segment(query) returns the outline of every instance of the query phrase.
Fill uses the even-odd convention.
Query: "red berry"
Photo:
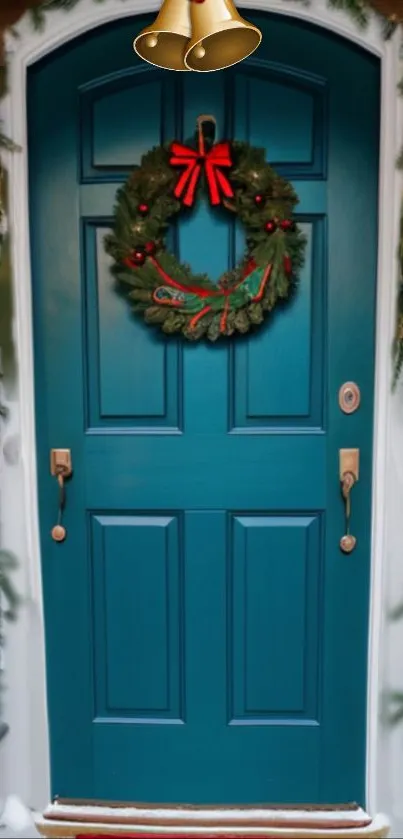
[[[156,250],[156,246],[155,242],[151,241],[150,241],[145,244],[144,250],[145,248],[145,253],[150,256],[154,254]]]
[[[285,219],[281,221],[280,225],[281,229],[285,232],[290,232],[294,230],[295,228],[295,224],[293,220],[289,219]]]
[[[290,257],[288,254],[284,256],[284,269],[285,271],[289,276],[292,272],[292,262]]]
[[[256,194],[254,198],[255,204],[258,206],[262,205],[264,200],[264,196],[261,194]]]
[[[272,219],[268,220],[265,224],[265,229],[268,234],[270,234],[274,233],[277,227],[277,226],[276,222]]]
[[[136,266],[141,266],[144,264],[146,256],[144,250],[140,249],[142,248],[137,248],[133,251],[132,255],[132,259]]]
[[[145,216],[147,215],[149,211],[149,207],[148,204],[144,203],[142,203],[138,205],[138,211],[141,215]]]

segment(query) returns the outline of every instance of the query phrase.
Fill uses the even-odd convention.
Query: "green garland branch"
[[[12,576],[19,566],[16,557],[10,552],[0,549],[0,656],[5,643],[5,626],[6,622],[16,621],[18,610],[20,604],[20,598],[12,580]],[[1,675],[1,665],[0,667],[0,741],[7,732],[8,728],[1,718],[2,712],[1,694],[3,687]],[[7,409],[3,404],[1,400],[1,388],[0,391],[0,433],[2,421],[6,419],[8,415]],[[0,384],[3,375],[0,371]]]
[[[327,5],[348,14],[360,27],[364,28],[368,25],[371,15],[375,13],[379,17],[383,29],[384,37],[389,38],[395,30],[398,23],[393,15],[388,16],[381,13],[376,9],[376,3],[368,0],[327,0]],[[64,10],[67,12],[75,8],[82,0],[43,0],[39,2],[32,0],[27,5],[33,24],[36,29],[42,29],[46,22],[46,14],[54,10]],[[94,2],[102,3],[105,0],[94,0]],[[306,3],[306,0],[298,0],[298,2]]]
[[[398,258],[399,270],[399,285],[397,307],[397,320],[394,347],[394,373],[393,386],[396,387],[402,373],[403,367],[403,207],[400,219],[400,233]]]

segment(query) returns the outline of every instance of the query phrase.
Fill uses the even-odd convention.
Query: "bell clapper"
[[[147,47],[152,48],[156,47],[158,43],[158,39],[157,35],[153,34],[148,34],[150,35],[147,35],[145,40],[146,44]]]
[[[201,59],[205,57],[206,51],[202,44],[203,43],[201,43],[194,47],[193,53],[194,57],[198,59]]]

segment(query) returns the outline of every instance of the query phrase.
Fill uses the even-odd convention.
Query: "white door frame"
[[[332,30],[379,57],[382,66],[379,214],[379,236],[373,485],[372,558],[368,688],[367,761],[367,808],[374,813],[378,810],[388,751],[388,739],[381,720],[381,690],[388,686],[393,668],[393,651],[390,647],[387,629],[388,588],[396,588],[401,564],[400,523],[403,517],[397,501],[400,493],[403,500],[403,390],[391,394],[391,348],[394,334],[400,201],[402,182],[394,167],[403,134],[403,108],[395,90],[401,69],[399,58],[400,34],[385,42],[378,22],[374,19],[366,30],[359,29],[346,14],[327,8],[325,0],[311,0],[309,5],[289,0],[242,0],[242,6],[296,17]],[[159,0],[106,0],[101,4],[88,0],[81,0],[76,9],[67,14],[61,10],[48,13],[45,31],[34,32],[26,16],[18,26],[19,39],[7,36],[7,49],[9,65],[9,92],[2,105],[5,132],[22,146],[22,153],[7,156],[10,202],[9,221],[12,238],[12,259],[14,275],[14,332],[19,373],[17,406],[24,488],[23,511],[20,516],[24,523],[31,598],[42,608],[35,430],[31,282],[28,210],[26,80],[28,67],[58,47],[88,30],[116,19],[157,10]],[[8,492],[6,472],[5,497]],[[37,654],[43,657],[43,648]]]

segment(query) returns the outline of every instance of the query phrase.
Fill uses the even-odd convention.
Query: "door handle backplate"
[[[57,477],[61,475],[65,478],[72,476],[72,458],[70,449],[51,449],[50,456],[50,471],[52,476]]]
[[[353,475],[356,483],[359,479],[359,465],[360,453],[359,449],[340,449],[339,456],[339,473],[340,481],[343,481],[346,474],[349,473]]]

